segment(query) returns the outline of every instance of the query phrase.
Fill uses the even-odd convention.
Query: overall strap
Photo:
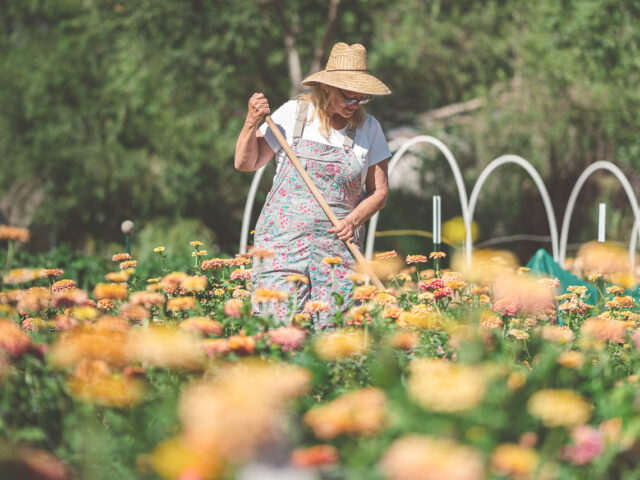
[[[344,140],[343,145],[346,148],[352,148],[354,144],[354,141],[356,133],[356,127],[349,127],[346,132]]]
[[[297,103],[299,108],[293,133],[293,139],[296,140],[302,137],[302,134],[306,120],[309,103],[308,101],[302,101]]]

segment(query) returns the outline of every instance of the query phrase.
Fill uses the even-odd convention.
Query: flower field
[[[613,259],[590,248],[589,256],[573,261],[598,289],[598,298],[588,298],[584,285],[560,291],[556,279],[538,277],[497,252],[475,252],[472,269],[438,252],[400,257],[395,251],[379,253],[373,266],[387,285],[385,291],[366,284],[364,276],[354,272],[352,299],[336,298],[344,311],[331,313],[330,325],[320,326],[317,319],[330,307],[322,302],[308,302],[299,314],[295,309],[297,286],[307,278],[292,275],[290,292],[251,288],[251,266],[271,254],[267,250],[225,258],[209,258],[201,242],[193,241],[192,267],[182,273],[161,267],[154,278],[140,278],[136,260],[127,254],[113,254],[113,269],[85,292],[55,264],[4,270],[0,304],[0,478],[74,479],[157,478],[188,480],[250,478],[446,480],[497,479],[640,479],[640,307],[628,290],[630,278],[610,269]],[[286,304],[292,313],[285,324],[252,312],[251,296],[257,304]],[[9,241],[8,266],[15,242],[28,240],[28,232],[0,226],[0,236]],[[165,266],[164,248],[155,249]],[[333,258],[325,262],[331,268],[341,260]]]

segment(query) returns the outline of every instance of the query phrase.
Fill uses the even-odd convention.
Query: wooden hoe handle
[[[324,212],[334,226],[338,226],[339,220],[330,207],[306,171],[302,166],[279,129],[270,116],[266,116],[265,121],[275,136],[281,146]],[[370,278],[376,287],[380,289],[384,289],[383,285],[370,266],[356,245],[350,241],[345,241],[345,243],[357,262]]]

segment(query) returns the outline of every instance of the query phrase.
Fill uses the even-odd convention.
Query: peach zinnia
[[[115,262],[120,262],[126,260],[130,260],[131,258],[130,254],[126,253],[117,253],[119,254],[114,254],[112,257],[112,261]]]
[[[128,293],[128,289],[125,284],[119,283],[98,283],[94,288],[94,297],[98,300],[107,298],[114,299],[119,299],[123,300],[127,298]]]
[[[68,279],[64,279],[54,283],[51,287],[51,289],[54,293],[63,291],[68,290],[75,289],[76,287],[76,282],[72,280]]]
[[[408,255],[405,260],[407,264],[420,263],[426,263],[428,258],[424,255]]]
[[[304,308],[304,312],[309,313],[317,313],[328,312],[330,309],[330,304],[326,302],[320,301],[314,301],[310,300],[305,303]]]

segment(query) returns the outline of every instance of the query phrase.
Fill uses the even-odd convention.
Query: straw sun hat
[[[360,44],[347,45],[346,43],[341,42],[334,45],[326,65],[325,70],[312,74],[302,81],[302,85],[313,86],[321,83],[358,93],[374,95],[387,95],[391,93],[390,89],[378,79],[368,73],[366,50],[364,46]]]

